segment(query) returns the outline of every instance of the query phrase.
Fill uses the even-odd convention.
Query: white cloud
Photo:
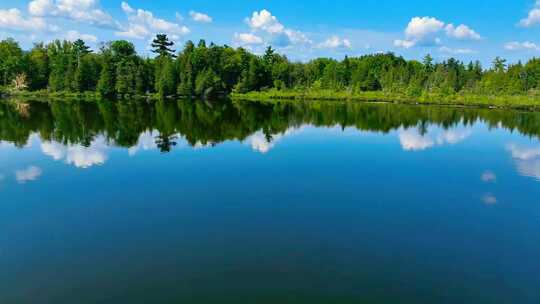
[[[28,10],[31,15],[43,17],[64,17],[79,22],[109,28],[118,28],[118,23],[113,19],[111,15],[107,13],[100,7],[99,0],[33,0],[28,5]]]
[[[122,37],[137,39],[147,39],[158,33],[164,33],[170,35],[172,39],[177,39],[181,36],[188,34],[190,31],[188,28],[177,23],[169,22],[163,19],[154,17],[152,12],[141,9],[134,10],[128,3],[124,2],[123,1],[122,6],[123,11],[128,15],[128,26],[123,28],[121,31],[117,31],[115,34]]]
[[[202,13],[194,11],[190,11],[189,14],[192,20],[197,22],[204,23],[210,23],[214,20],[209,15]]]
[[[31,166],[25,169],[16,171],[15,173],[15,177],[17,182],[22,184],[27,182],[30,181],[34,181],[42,174],[42,170],[38,167],[35,166]]]
[[[21,11],[15,8],[4,10],[0,9],[0,29],[4,29],[16,31],[30,31],[34,32],[41,31],[57,31],[58,27],[47,24],[43,18],[35,17],[30,17],[26,18],[22,15]]]
[[[534,6],[529,12],[527,17],[520,20],[519,25],[523,27],[530,27],[539,23],[540,23],[540,0],[537,0]]]
[[[435,35],[439,32],[444,28],[444,22],[432,17],[415,17],[410,20],[405,30],[405,40],[398,40],[394,41],[394,46],[401,46],[407,48],[420,44],[425,45],[432,45],[438,43],[437,38]]]
[[[286,47],[290,45],[300,45],[304,44],[306,45],[314,43],[303,33],[286,27],[278,21],[277,17],[273,16],[268,10],[264,9],[259,12],[255,11],[250,18],[246,18],[245,21],[247,23],[254,33],[263,33],[267,35],[266,39],[268,43],[278,47]]]
[[[432,17],[413,17],[405,30],[406,37],[410,39],[421,40],[428,36],[432,35],[440,31],[444,26],[444,22]]]
[[[540,46],[532,42],[528,41],[521,42],[513,41],[505,44],[504,47],[507,50],[514,51],[531,50],[536,51],[540,51]]]
[[[452,24],[448,24],[445,28],[446,34],[451,37],[455,38],[459,40],[480,40],[481,36],[476,32],[467,26],[463,24],[460,25],[456,27]]]
[[[441,41],[439,34],[444,30],[447,36],[454,39],[463,40],[478,40],[482,38],[478,33],[469,27],[463,24],[456,27],[452,24],[448,24],[436,18],[427,16],[425,17],[413,17],[408,24],[404,32],[405,34],[405,39],[400,39],[394,40],[394,46],[404,48],[411,48],[415,46],[430,46],[439,45]]]
[[[413,41],[407,40],[396,39],[398,40],[394,40],[394,46],[397,47],[404,48],[408,49],[416,45],[417,44]]]
[[[290,29],[285,29],[284,33],[292,44],[310,44],[314,43],[307,37],[307,35],[299,31],[294,30]]]
[[[123,1],[121,4],[121,7],[124,12],[128,14],[136,13],[135,12],[135,11],[127,2]]]
[[[51,12],[55,10],[55,6],[52,0],[33,0],[35,1],[30,1],[28,5],[28,10],[31,15],[40,16],[44,16]]]
[[[454,54],[472,54],[476,53],[476,51],[471,49],[465,48],[452,48],[444,46],[442,47],[440,47],[439,50],[441,53]]]
[[[252,29],[257,30],[262,30],[272,34],[282,33],[286,28],[280,23],[276,17],[271,14],[268,10],[264,9],[259,12],[256,11],[252,13],[252,18],[246,18],[246,22]]]
[[[66,39],[70,41],[74,41],[78,39],[81,39],[87,42],[97,43],[98,39],[96,36],[90,34],[86,34],[78,33],[80,32],[73,30],[71,30],[66,33]]]
[[[263,44],[263,40],[261,37],[251,33],[236,33],[235,32],[234,37],[235,42],[241,45],[258,45]]]
[[[338,48],[345,49],[349,49],[353,46],[352,45],[349,39],[342,39],[337,36],[333,36],[318,45],[319,48],[334,49],[340,49]]]

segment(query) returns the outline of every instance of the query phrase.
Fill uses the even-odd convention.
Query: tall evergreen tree
[[[167,56],[176,57],[175,52],[175,50],[171,48],[174,44],[174,42],[170,41],[169,40],[166,34],[157,34],[155,39],[153,40],[151,45],[153,49],[152,52],[156,53],[160,57]]]
[[[89,46],[88,47],[82,39],[77,39],[77,40],[73,42],[73,47],[76,53],[77,54],[81,56],[91,53],[92,51]]]

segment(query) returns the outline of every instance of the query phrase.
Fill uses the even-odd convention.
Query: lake
[[[0,102],[0,303],[449,303],[540,303],[540,113],[524,113],[500,110],[328,102],[263,103],[253,102],[126,101],[122,102],[95,101],[19,102]]]

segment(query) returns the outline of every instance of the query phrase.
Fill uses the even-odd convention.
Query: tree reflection
[[[161,134],[157,136],[156,137],[156,142],[155,140],[156,145],[160,151],[162,153],[166,153],[171,152],[172,148],[173,147],[177,145],[176,139],[178,139],[178,137],[174,135],[169,135]]]
[[[447,129],[462,125],[468,126],[480,121],[492,128],[501,126],[511,131],[516,130],[523,134],[540,138],[540,113],[526,113],[503,110],[473,109],[426,106],[412,106],[388,104],[374,104],[343,102],[258,102],[228,101],[214,102],[182,101],[161,101],[153,102],[145,100],[115,101],[100,100],[94,102],[73,100],[55,101],[50,102],[28,101],[20,102],[6,101],[0,102],[0,140],[12,143],[19,147],[26,145],[32,133],[37,133],[45,140],[53,140],[63,144],[78,144],[88,147],[97,136],[103,136],[109,144],[124,147],[135,147],[142,133],[156,131],[155,142],[161,152],[168,153],[177,146],[179,139],[183,139],[191,146],[200,146],[215,145],[228,140],[243,140],[260,131],[269,143],[289,129],[308,124],[320,127],[340,126],[342,128],[353,127],[359,130],[385,133],[400,129],[417,128],[421,134],[427,132],[429,126],[434,125]]]

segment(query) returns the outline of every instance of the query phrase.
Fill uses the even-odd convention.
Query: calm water
[[[172,102],[98,102],[16,103],[2,102],[0,112],[0,303],[447,303],[540,303],[540,114],[450,108],[328,103],[291,104]]]

